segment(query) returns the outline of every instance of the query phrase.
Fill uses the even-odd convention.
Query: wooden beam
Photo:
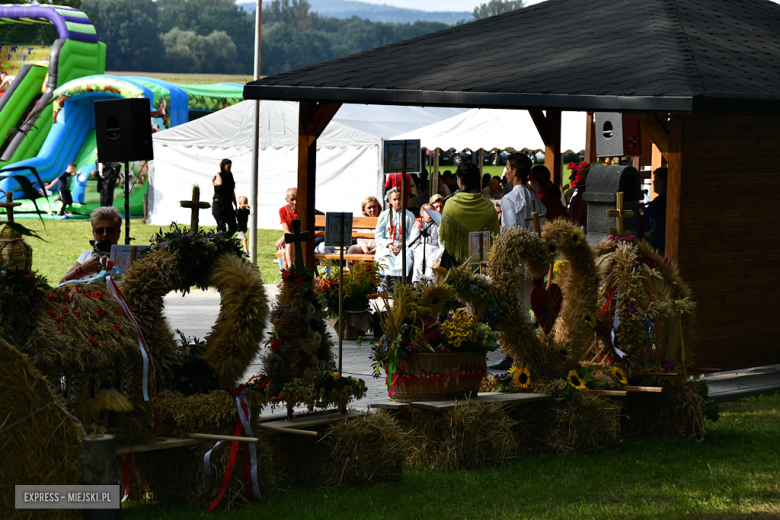
[[[545,165],[549,169],[553,183],[559,186],[562,186],[563,166],[561,150],[561,111],[555,111],[547,110],[546,117],[549,132],[545,150]]]
[[[297,208],[298,218],[302,221],[302,230],[314,232],[316,173],[316,140],[320,136],[340,107],[341,103],[330,103],[300,102],[299,107],[299,127],[297,197]],[[314,251],[314,240],[306,242],[305,263],[308,268],[313,270],[315,266]]]
[[[585,161],[589,163],[594,163],[597,161],[596,150],[596,139],[594,117],[593,112],[588,112],[586,116],[586,138]]]
[[[664,156],[667,161],[669,160],[666,155],[669,150],[669,132],[667,129],[667,125],[655,114],[637,113],[639,114],[634,114],[642,127]]]
[[[529,110],[529,113],[546,147],[550,141],[551,130],[548,123],[545,115],[542,111],[534,110]]]
[[[667,161],[669,162],[668,171],[667,194],[665,248],[665,256],[677,264],[679,257],[682,178],[682,135],[685,116],[678,114],[673,114],[669,123],[669,135]]]

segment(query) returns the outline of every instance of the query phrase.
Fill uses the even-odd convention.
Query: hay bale
[[[213,447],[214,443],[200,444],[195,446],[135,454],[133,458],[133,467],[134,481],[130,486],[137,486],[137,491],[148,500],[155,503],[173,503],[208,507],[216,498],[223,478],[232,443],[226,442],[215,448],[211,455],[212,476],[206,475],[203,462],[205,454]],[[244,464],[248,443],[241,443],[238,450],[235,466],[228,486],[219,504],[220,509],[229,510],[239,506],[249,504],[246,488],[249,484],[245,479]],[[272,454],[269,443],[260,435],[260,442],[256,443],[258,478],[261,494],[265,497],[271,488],[271,478],[270,471]]]
[[[696,381],[686,382],[681,378],[654,378],[654,386],[663,386],[663,393],[646,393],[630,392],[625,401],[625,409],[621,422],[622,435],[628,437],[651,439],[703,439],[705,435],[704,416],[705,401],[698,393]]]
[[[622,406],[613,399],[576,392],[571,394],[562,401],[554,403],[547,436],[542,440],[545,448],[555,453],[559,453],[575,451],[580,452],[587,452],[603,449],[617,440],[620,432],[620,419]]]
[[[502,464],[512,460],[517,450],[517,443],[515,437],[516,421],[508,416],[501,403],[484,403],[470,400],[442,412],[434,412],[414,409],[400,412],[396,416],[402,426],[409,434],[409,447],[407,451],[407,464],[435,469],[468,469]]]
[[[54,394],[47,381],[28,359],[13,346],[0,339],[0,434],[2,454],[0,461],[0,517],[9,517],[19,512],[14,509],[14,486],[23,484],[32,485],[70,485],[82,483],[81,458],[81,439],[83,432],[79,424],[61,408],[64,404]],[[32,518],[50,517],[80,519],[82,515],[80,510],[41,510],[30,514]]]
[[[402,480],[407,441],[407,437],[394,418],[382,410],[376,410],[364,416],[345,420],[330,427],[324,437],[320,439],[317,449],[324,452],[323,479],[322,484],[334,486],[345,484],[351,485],[381,482],[394,482]]]

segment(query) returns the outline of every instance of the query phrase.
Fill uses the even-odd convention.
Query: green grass
[[[33,268],[46,277],[51,285],[55,285],[74,263],[80,254],[91,247],[88,242],[92,238],[91,227],[88,220],[45,221],[45,229],[40,220],[27,219],[19,222],[25,226],[36,231],[46,242],[28,237],[26,241],[33,249]],[[273,244],[282,234],[282,230],[271,230],[259,229],[258,234],[258,263],[265,283],[278,283],[280,279],[278,265],[272,265],[275,252]],[[143,225],[140,219],[131,219],[131,236],[137,239],[131,243],[138,245],[147,245],[151,236],[159,230],[159,226]],[[120,244],[124,243],[124,225]]]
[[[637,519],[678,518],[718,519],[779,518],[780,512],[780,393],[722,405],[721,419],[716,423],[708,422],[709,431],[704,441],[650,441],[626,440],[598,453],[561,455],[539,454],[521,455],[513,464],[497,468],[452,472],[415,469],[407,471],[403,482],[351,488],[328,489],[309,486],[291,486],[277,490],[262,503],[229,512],[216,512],[209,516],[214,519],[249,520],[286,518],[307,519],[445,519],[454,518],[495,519],[602,519],[625,518]],[[122,517],[128,520],[167,520],[191,518],[205,513],[205,508],[187,507],[131,502]]]

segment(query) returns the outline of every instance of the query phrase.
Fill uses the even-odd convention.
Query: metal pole
[[[406,169],[407,153],[407,141],[403,139],[402,146],[402,188],[401,192],[402,204],[401,225],[402,245],[402,282],[405,286],[407,282],[406,265],[406,239],[405,232],[406,196],[405,196],[407,168]]]
[[[260,101],[256,99],[255,104],[254,133],[254,143],[252,155],[250,198],[251,211],[250,226],[250,261],[257,265],[257,249],[258,251],[257,230],[258,194],[258,172],[259,150],[260,135],[259,130],[260,108]],[[262,0],[257,0],[256,5],[256,12],[255,57],[254,80],[259,80],[261,72],[261,42],[262,10]]]
[[[343,362],[342,364],[343,357],[342,346],[343,336],[346,332],[346,322],[343,315],[343,281],[344,259],[344,223],[345,213],[341,212],[340,231],[340,258],[339,281],[339,317],[338,324],[339,328],[338,335],[338,352],[339,360],[338,365],[339,375],[342,375]]]
[[[125,181],[124,185],[125,201],[125,245],[130,245],[131,238],[130,237],[130,216],[129,185],[129,162],[125,162]]]

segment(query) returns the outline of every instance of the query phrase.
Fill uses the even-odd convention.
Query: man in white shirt
[[[509,183],[513,185],[512,191],[505,195],[501,201],[502,215],[501,219],[502,231],[514,227],[522,227],[528,231],[533,231],[533,222],[525,219],[530,217],[534,210],[540,215],[546,213],[546,208],[536,194],[527,184],[528,179],[532,166],[532,161],[523,153],[513,153],[508,156],[504,173]],[[530,306],[530,292],[534,282],[530,280],[523,280],[522,284],[523,292],[523,314],[529,317],[528,310]],[[500,361],[489,366],[491,370],[505,371],[512,367],[514,361],[508,354]]]
[[[528,176],[531,170],[532,162],[524,153],[513,153],[508,156],[504,173],[509,183],[513,185],[512,191],[504,196],[501,201],[502,217],[502,229],[507,229],[513,227],[522,227],[528,231],[533,230],[531,221],[526,221],[526,217],[530,219],[532,212],[536,211],[539,215],[546,213],[546,208],[534,191],[527,184]]]

